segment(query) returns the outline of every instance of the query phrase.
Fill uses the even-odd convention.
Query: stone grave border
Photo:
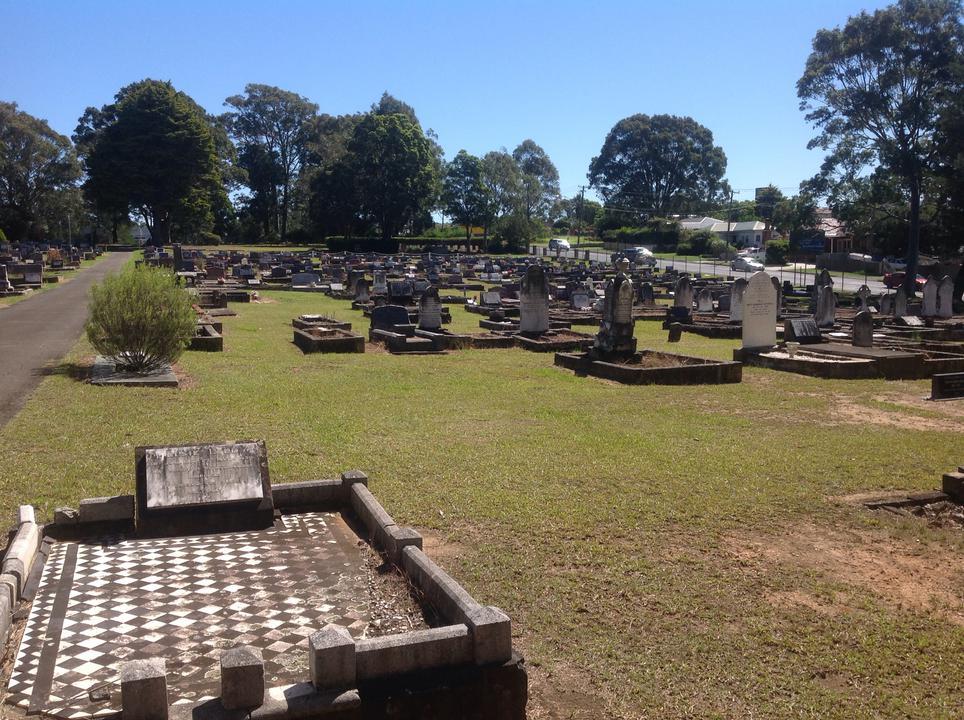
[[[367,705],[390,708],[394,694],[411,695],[449,687],[450,683],[477,688],[483,695],[474,699],[498,708],[491,717],[524,718],[527,694],[523,659],[513,650],[510,618],[497,607],[482,605],[423,552],[422,536],[412,528],[398,525],[369,490],[367,473],[350,469],[338,478],[271,485],[275,509],[281,513],[316,512],[349,513],[358,519],[371,544],[398,569],[446,623],[442,626],[373,638],[353,639],[344,628],[329,624],[308,637],[309,676],[304,683],[265,688],[263,662],[257,649],[240,646],[224,650],[221,659],[221,697],[216,700],[167,707],[167,678],[163,658],[119,662],[122,716],[126,720],[186,720],[196,717],[234,719],[241,708],[251,720],[288,720],[345,712],[348,718],[362,717]],[[18,527],[3,560],[0,584],[0,640],[8,641],[12,618],[21,601],[31,602],[42,573],[45,555],[53,538],[94,539],[116,531],[136,537],[134,495],[82,499],[78,510],[58,508],[52,524],[38,526],[32,506],[21,506]]]
[[[683,364],[673,367],[643,367],[593,359],[589,353],[555,353],[554,365],[574,371],[577,376],[592,376],[627,384],[643,385],[650,384],[673,385],[715,384],[738,383],[742,381],[742,363],[731,361],[720,361],[659,351],[645,349],[635,353],[634,357],[651,356],[665,357],[681,360]]]
[[[362,335],[348,331],[319,324],[315,324],[303,329],[294,328],[293,333],[293,343],[301,349],[303,353],[365,353],[365,339]],[[330,335],[320,336],[313,334],[314,328],[324,328],[330,329]]]

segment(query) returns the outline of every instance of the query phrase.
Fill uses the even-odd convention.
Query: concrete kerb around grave
[[[272,485],[275,508],[281,512],[310,510],[337,512],[351,509],[377,548],[401,571],[448,625],[381,637],[354,640],[348,632],[336,626],[321,627],[309,640],[309,676],[304,684],[269,688],[235,677],[239,672],[246,678],[263,677],[264,668],[256,653],[241,652],[243,662],[237,660],[238,648],[226,649],[222,658],[222,698],[193,705],[147,708],[136,697],[166,697],[166,677],[156,663],[147,667],[142,660],[120,663],[123,717],[149,720],[187,717],[229,718],[243,708],[253,718],[293,718],[308,712],[319,716],[357,709],[365,703],[356,689],[362,684],[399,683],[403,677],[426,672],[462,672],[461,668],[491,666],[494,670],[520,660],[512,652],[510,617],[497,608],[482,605],[422,551],[422,536],[412,528],[399,526],[368,489],[368,475],[353,469],[335,479]],[[100,531],[106,524],[126,524],[133,519],[133,501],[131,495],[81,501],[81,513],[58,509],[56,522],[46,527],[55,535],[85,535],[84,529]],[[35,522],[22,523],[8,557],[11,563],[32,563],[29,547],[35,555],[41,534]],[[263,701],[256,707],[250,693],[260,692]],[[0,612],[8,594],[0,591]],[[7,627],[12,612],[6,609]]]
[[[18,509],[18,525],[9,544],[0,567],[0,643],[5,643],[8,638],[13,616],[17,611],[26,594],[28,582],[32,577],[39,554],[43,534],[36,521],[33,507],[25,504]]]

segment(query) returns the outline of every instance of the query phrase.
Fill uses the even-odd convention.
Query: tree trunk
[[[467,245],[470,244],[471,238],[471,225],[466,224],[465,228],[466,234],[466,241]]]
[[[152,234],[152,244],[160,246],[170,245],[171,239],[171,223],[169,215],[163,212],[157,213],[156,211],[154,215],[155,219],[154,227],[157,237]]]
[[[282,190],[281,217],[281,234],[280,241],[283,243],[287,234],[288,211],[289,193],[288,181],[286,180],[283,185]]]
[[[910,214],[904,283],[905,295],[909,298],[915,297],[917,290],[917,284],[916,280],[918,272],[919,256],[920,222],[921,187],[920,177],[916,175],[910,178]]]

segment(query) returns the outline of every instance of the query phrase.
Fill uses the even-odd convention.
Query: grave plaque
[[[776,341],[776,332],[775,328],[777,312],[776,292],[769,276],[766,272],[760,271],[753,275],[747,285],[743,298],[742,344],[743,348],[768,348],[774,345]]]
[[[801,318],[790,318],[784,321],[784,340],[788,342],[793,341],[803,344],[813,344],[822,342],[822,336],[815,322],[812,318],[805,317]]]
[[[932,376],[931,400],[940,400],[964,398],[964,372],[936,374]]]
[[[268,526],[272,523],[273,505],[264,442],[243,441],[239,442],[173,446],[138,447],[136,451],[136,465],[138,529],[149,532],[186,531],[209,532],[231,529]]]
[[[193,506],[250,500],[259,500],[264,497],[261,473],[261,449],[256,442],[232,444],[150,448],[145,451],[146,491],[146,505],[148,509]]]

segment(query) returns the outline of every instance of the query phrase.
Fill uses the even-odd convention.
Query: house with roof
[[[753,247],[763,247],[766,224],[757,220],[751,221],[729,222],[710,217],[690,217],[680,221],[681,229],[695,231],[709,230],[730,244],[738,248]]]

